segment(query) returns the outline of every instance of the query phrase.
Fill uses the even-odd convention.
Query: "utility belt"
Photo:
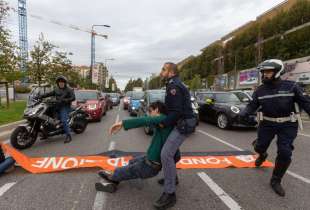
[[[156,170],[161,170],[162,166],[161,163],[159,163],[154,161],[148,160],[146,157],[145,159],[145,163],[151,167]]]
[[[262,112],[257,112],[257,122],[260,123],[262,121],[267,121],[277,123],[294,122],[298,122],[298,123],[300,130],[303,130],[303,126],[301,117],[299,113],[292,112],[290,116],[285,117],[281,117],[277,118],[264,116]]]

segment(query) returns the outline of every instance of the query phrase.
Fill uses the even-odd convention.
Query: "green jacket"
[[[164,115],[160,115],[155,117],[149,116],[135,118],[124,120],[123,121],[123,126],[125,130],[127,130],[135,128],[154,125],[155,127],[155,131],[152,138],[150,146],[148,148],[147,152],[147,156],[148,160],[154,161],[160,163],[161,163],[160,154],[161,154],[161,150],[173,128],[169,127],[161,128],[157,126],[162,120],[166,118],[166,116]]]

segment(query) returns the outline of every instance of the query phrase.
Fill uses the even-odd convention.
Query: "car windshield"
[[[132,96],[132,92],[130,91],[126,93],[126,97],[131,97]]]
[[[99,99],[96,97],[98,97],[97,92],[91,91],[75,91],[76,100],[80,101],[89,100],[95,100]]]
[[[118,94],[116,93],[110,93],[110,96],[114,98],[117,98],[118,96]]]
[[[218,93],[217,92],[216,97],[215,99],[217,103],[224,103],[237,102],[237,103],[242,101],[237,97],[237,95],[233,93]]]
[[[156,93],[150,93],[149,100],[150,98],[150,103],[152,103],[158,101],[164,102],[165,98],[165,92],[160,92]]]
[[[249,101],[250,99],[248,95],[244,92],[234,92],[234,93],[239,99],[241,101],[246,102],[244,101]]]
[[[144,92],[133,92],[131,98],[134,100],[138,100],[143,98],[144,94]]]

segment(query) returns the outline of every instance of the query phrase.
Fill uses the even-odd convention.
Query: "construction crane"
[[[27,28],[27,19],[26,0],[18,0],[18,10],[13,7],[10,7],[12,11],[18,14],[19,20],[19,43],[21,52],[20,53],[22,60],[21,58],[21,63],[20,65],[22,70],[26,70],[26,63],[28,59],[28,49]],[[99,26],[110,27],[109,25],[93,25],[91,30],[83,29],[77,26],[69,24],[62,23],[62,22],[50,19],[45,18],[41,16],[32,14],[28,14],[29,17],[56,25],[72,29],[77,31],[84,32],[91,34],[91,53],[90,78],[92,78],[92,70],[95,63],[95,36],[103,37],[103,38],[107,39],[108,35],[101,34],[96,32],[94,29],[95,26]]]

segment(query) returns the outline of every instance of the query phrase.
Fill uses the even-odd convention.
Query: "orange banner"
[[[32,158],[27,156],[15,149],[6,144],[2,144],[2,147],[6,153],[10,155],[18,164],[26,170],[32,173],[47,173],[68,170],[68,169],[98,167],[107,170],[113,171],[117,167],[123,166],[127,165],[129,160],[133,158],[132,156],[126,156],[114,158],[107,156],[83,156],[69,157],[65,156],[59,157],[44,157]],[[251,168],[255,167],[254,162],[257,156],[251,155],[236,155],[232,156],[182,156],[181,160],[178,162],[177,167],[179,169],[194,169],[217,168],[227,168],[231,167],[240,168]],[[261,166],[266,167],[272,167],[273,165],[271,162],[267,161]]]

